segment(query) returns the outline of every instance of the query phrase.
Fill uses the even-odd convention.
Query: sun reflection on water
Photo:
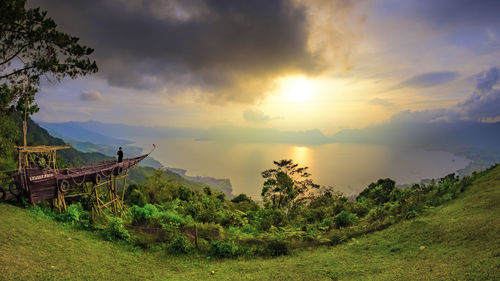
[[[298,165],[303,166],[307,165],[308,162],[309,164],[309,148],[304,146],[294,146],[292,149],[292,154],[291,152],[292,158],[293,161],[294,159],[294,162],[300,164]]]

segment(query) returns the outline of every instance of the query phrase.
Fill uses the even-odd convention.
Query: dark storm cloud
[[[150,1],[116,0],[89,1],[71,0],[60,1],[38,0],[29,2],[29,6],[42,6],[62,29],[81,38],[82,42],[95,49],[95,56],[100,68],[99,74],[106,79],[111,85],[146,90],[160,91],[165,88],[169,93],[190,90],[210,93],[207,97],[213,101],[228,100],[247,102],[253,101],[270,85],[270,81],[277,76],[291,72],[316,73],[319,69],[318,60],[307,49],[307,25],[304,10],[290,5],[286,0],[252,0],[245,1],[223,0]]]
[[[431,87],[441,85],[449,82],[459,77],[459,74],[455,72],[431,72],[415,76],[401,83],[399,87],[409,87],[418,88]]]

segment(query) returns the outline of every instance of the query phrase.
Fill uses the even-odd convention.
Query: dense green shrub
[[[66,211],[60,214],[59,214],[55,217],[57,221],[65,222],[74,224],[75,223],[79,222],[86,214],[86,213],[83,209],[81,203],[76,203],[78,204],[73,204],[69,205]]]
[[[361,200],[364,198],[370,199],[375,205],[382,204],[389,201],[391,192],[395,189],[395,182],[389,178],[384,179],[380,179],[376,182],[371,184],[364,190],[360,193],[356,200]]]
[[[204,239],[208,241],[219,240],[223,240],[224,238],[224,229],[220,225],[213,223],[200,223],[202,224],[197,224],[198,236],[199,237]]]
[[[244,202],[252,202],[251,198],[250,198],[245,194],[241,193],[243,194],[240,194],[232,199],[231,198],[231,202],[237,203]]]
[[[259,231],[252,225],[250,224],[248,224],[244,226],[240,229],[241,232],[246,234],[250,234],[254,236],[258,236],[259,235]]]
[[[405,218],[408,219],[412,219],[418,216],[418,212],[414,210],[410,210],[410,211],[406,213]]]
[[[212,241],[211,244],[210,250],[209,252],[211,256],[219,258],[229,258],[237,256],[239,254],[238,247],[233,241],[226,242],[222,241]]]
[[[257,212],[257,220],[259,223],[259,229],[263,231],[269,231],[269,229],[273,226],[275,227],[284,226],[286,222],[286,216],[284,212],[280,209],[274,208],[269,208],[265,209],[262,209],[258,211]]]
[[[223,226],[226,227],[234,226],[235,227],[241,227],[247,224],[248,224],[248,219],[244,216],[247,216],[242,211],[236,210],[222,210],[217,213],[217,217],[216,221]]]
[[[158,215],[160,219],[163,224],[180,225],[184,225],[185,223],[185,219],[175,212],[173,211],[163,211],[165,212],[160,212]]]
[[[126,241],[130,239],[130,235],[126,228],[125,228],[122,220],[120,219],[113,219],[111,220],[110,220],[107,227],[103,232],[104,238],[109,241],[118,240],[126,240]]]
[[[136,205],[134,205],[131,209],[131,213],[133,218],[133,222],[136,224],[140,224],[149,223],[154,222],[152,221],[160,216],[160,212],[158,210],[155,206],[150,204],[147,204],[143,206],[145,207],[140,207]]]
[[[324,230],[328,230],[331,229],[334,225],[334,221],[333,219],[328,217],[329,218],[325,218],[321,221],[320,226],[321,227],[326,229]]]
[[[179,200],[188,201],[191,199],[193,191],[187,187],[183,186],[179,186],[177,191]]]
[[[195,219],[202,222],[206,223],[211,222],[215,222],[215,221],[217,214],[217,205],[212,198],[208,197],[201,197],[200,201],[201,205],[198,209],[198,211],[195,215]]]
[[[358,217],[354,214],[344,210],[342,211],[334,217],[334,221],[336,226],[339,227],[345,227],[350,226],[356,223],[358,218],[356,218]]]
[[[373,222],[382,219],[388,215],[389,215],[388,213],[383,206],[376,206],[370,210],[366,218],[369,222]]]
[[[332,245],[337,245],[342,243],[346,241],[347,240],[347,236],[342,232],[338,231],[333,231],[335,232],[332,232],[329,238]]]
[[[283,241],[276,240],[272,240],[267,246],[267,253],[271,256],[275,256],[273,257],[284,255],[288,255],[289,253],[289,248],[287,244]]]
[[[147,199],[145,195],[138,189],[133,189],[127,194],[129,195],[125,196],[125,202],[126,202],[130,205],[144,206],[147,202]]]
[[[185,254],[190,252],[193,248],[191,242],[183,235],[177,235],[173,240],[173,241],[168,244],[168,251],[169,253],[178,254]]]

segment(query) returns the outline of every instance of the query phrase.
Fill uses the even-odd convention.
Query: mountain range
[[[318,145],[330,143],[362,143],[410,147],[451,152],[472,160],[471,164],[459,173],[468,174],[475,170],[483,169],[495,163],[500,162],[500,122],[490,123],[472,121],[438,122],[424,122],[412,121],[398,122],[394,120],[390,120],[381,124],[371,126],[361,129],[342,130],[332,135],[325,135],[319,130],[291,131],[283,131],[271,128],[258,128],[227,126],[222,126],[207,128],[183,128],[164,126],[149,127],[145,126],[134,126],[123,124],[110,124],[97,121],[56,123],[37,122],[43,127],[64,139],[74,143],[77,147],[82,144],[74,141],[95,143],[102,147],[122,145],[127,145],[131,143],[131,139],[144,137],[149,138],[189,138],[201,141],[216,141],[234,143],[251,143],[270,144],[274,143],[300,145]]]

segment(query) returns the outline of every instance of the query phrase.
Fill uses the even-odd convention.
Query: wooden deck
[[[108,179],[113,175],[118,175],[137,164],[150,154],[146,154],[138,157],[125,159],[120,163],[114,160],[110,160],[74,168],[62,169],[44,169],[37,167],[27,167],[23,169],[24,174],[17,175],[16,183],[22,182],[19,178],[25,176],[27,183],[23,187],[28,198],[32,204],[40,201],[54,199],[58,198],[58,190],[64,193],[61,189],[62,184],[67,185],[65,189],[69,190],[85,183],[90,182],[97,184]]]

